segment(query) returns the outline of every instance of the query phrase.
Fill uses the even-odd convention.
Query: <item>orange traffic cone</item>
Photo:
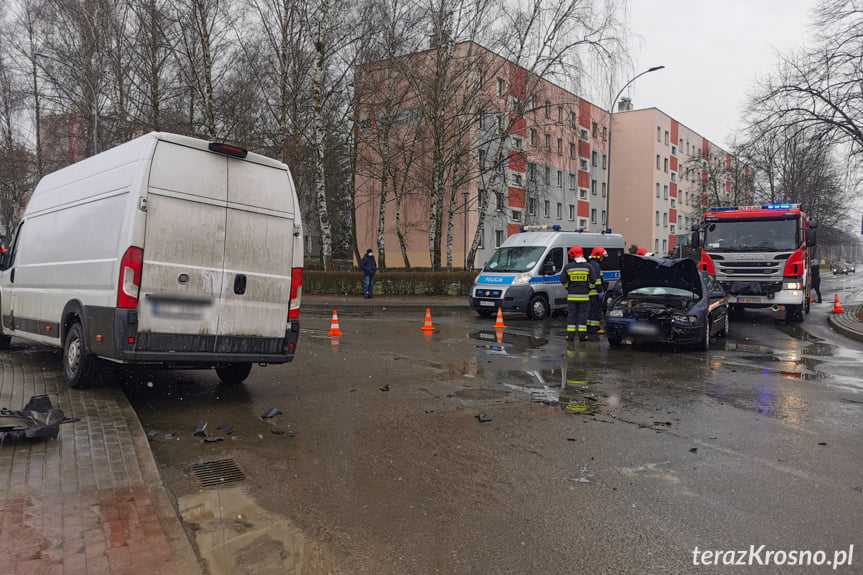
[[[499,306],[496,322],[493,327],[497,329],[501,329],[506,327],[504,323],[503,324],[502,310]]]
[[[341,336],[342,334],[341,329],[340,331],[339,323],[336,310],[334,310],[331,323],[331,328],[328,334],[330,336]]]
[[[422,329],[423,331],[430,332],[435,330],[432,324],[431,316],[430,312],[430,308],[427,308],[425,319],[425,323]]]
[[[839,301],[838,294],[835,294],[834,308],[833,309],[831,313],[837,314],[844,313],[844,309],[841,306]]]

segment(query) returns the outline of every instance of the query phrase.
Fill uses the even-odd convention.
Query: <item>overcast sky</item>
[[[632,97],[634,109],[656,107],[709,140],[727,149],[733,132],[739,128],[741,110],[757,78],[774,70],[778,52],[786,54],[793,49],[802,47],[807,38],[811,38],[811,11],[817,2],[807,0],[630,0],[629,25],[632,33],[631,46],[636,73],[661,64],[667,68],[642,76],[623,94]]]

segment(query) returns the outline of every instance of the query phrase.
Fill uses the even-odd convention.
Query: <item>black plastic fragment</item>
[[[192,435],[195,437],[206,437],[206,433],[207,421],[202,423],[198,423],[196,428]]]
[[[234,429],[231,425],[227,424],[222,424],[216,427],[220,430],[222,431],[227,435],[232,435],[234,430]]]
[[[282,413],[278,408],[270,408],[266,413],[261,416],[262,419],[271,418]]]
[[[479,422],[488,422],[492,421],[492,417],[486,414],[479,414],[475,416],[477,418]]]

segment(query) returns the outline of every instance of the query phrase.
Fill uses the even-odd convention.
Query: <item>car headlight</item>
[[[520,274],[514,278],[512,285],[518,285],[525,284],[529,283],[529,282],[531,278],[530,274]]]
[[[673,322],[680,323],[688,325],[696,325],[701,321],[699,316],[693,315],[675,314],[672,318]]]
[[[623,316],[623,310],[617,309],[613,310],[610,310],[607,314],[608,317],[622,318]]]
[[[802,282],[791,281],[789,282],[784,282],[783,287],[783,289],[793,290],[797,290],[802,289]]]

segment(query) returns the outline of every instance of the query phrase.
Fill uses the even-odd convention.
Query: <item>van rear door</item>
[[[161,351],[225,353],[280,353],[283,345],[289,308],[294,216],[293,189],[287,170],[160,140],[154,153],[148,189],[147,211],[140,293],[137,349],[143,351]]]

